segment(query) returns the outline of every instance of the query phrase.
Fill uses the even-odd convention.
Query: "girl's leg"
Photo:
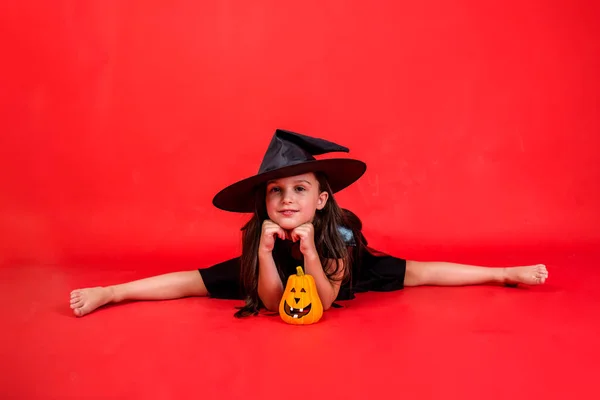
[[[427,262],[407,261],[405,281],[405,286],[418,286],[425,285],[448,286],[459,286],[498,283],[503,283],[514,284],[521,283],[531,285],[543,284],[548,277],[548,273],[544,264],[516,267],[498,268],[477,266],[443,262]]]
[[[108,303],[117,303],[126,300],[165,300],[193,296],[204,296],[208,294],[202,278],[198,270],[176,272],[147,278],[113,286],[78,289],[71,292],[70,304],[75,316],[83,316]]]

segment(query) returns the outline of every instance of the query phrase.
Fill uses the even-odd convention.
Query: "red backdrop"
[[[275,127],[328,138],[351,147],[352,154],[370,165],[363,180],[338,196],[341,204],[359,213],[374,246],[409,257],[434,258],[443,251],[462,252],[480,249],[592,249],[599,241],[600,168],[598,160],[600,121],[598,110],[600,55],[597,1],[528,1],[481,2],[428,0],[416,2],[313,1],[295,2],[267,1],[41,1],[31,0],[4,4],[0,19],[2,37],[0,171],[0,261],[8,262],[70,263],[114,258],[164,260],[177,267],[192,259],[209,264],[239,251],[239,227],[246,217],[218,211],[211,206],[212,196],[226,184],[255,172]]]

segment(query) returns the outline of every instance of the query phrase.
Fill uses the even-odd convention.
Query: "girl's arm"
[[[337,297],[340,289],[341,281],[345,267],[342,260],[338,262],[342,263],[338,272],[339,276],[334,277],[338,278],[332,281],[328,279],[324,271],[324,269],[317,254],[313,256],[305,257],[304,260],[306,273],[310,275],[314,278],[318,293],[322,303],[324,311],[325,310],[329,309]],[[336,260],[328,260],[329,263],[334,263]]]
[[[324,309],[325,310],[329,309],[337,297],[340,288],[345,266],[342,260],[338,260],[340,266],[336,276],[332,277],[334,280],[329,280],[321,263],[314,241],[314,226],[310,223],[306,223],[293,230],[291,236],[293,241],[300,240],[300,250],[304,256],[304,264],[306,273],[310,275],[314,278],[318,293]],[[336,260],[328,260],[327,263],[334,263]],[[325,266],[330,268],[330,265]]]
[[[265,307],[270,311],[277,311],[282,297],[284,288],[280,278],[271,252],[259,252],[258,258],[259,262],[258,287],[258,295]]]
[[[264,306],[270,311],[277,311],[283,292],[284,288],[278,273],[272,254],[274,248],[276,235],[285,240],[285,232],[280,226],[269,220],[264,220],[262,226],[261,238],[260,240],[258,254],[257,253],[259,267],[258,276],[258,294]]]

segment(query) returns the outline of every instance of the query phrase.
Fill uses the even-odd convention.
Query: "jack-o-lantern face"
[[[301,267],[297,267],[297,273],[289,277],[287,283],[279,308],[279,312],[282,319],[287,323],[301,325],[316,323],[322,316],[323,312],[323,307],[319,297],[313,277],[309,275],[305,275]]]

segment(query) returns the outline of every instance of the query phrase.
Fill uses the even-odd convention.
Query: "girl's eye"
[[[279,190],[279,188],[277,187],[272,187],[269,192],[274,193],[274,192],[278,192]]]
[[[301,186],[299,187],[297,187],[296,190],[299,191],[305,191],[305,188]]]

